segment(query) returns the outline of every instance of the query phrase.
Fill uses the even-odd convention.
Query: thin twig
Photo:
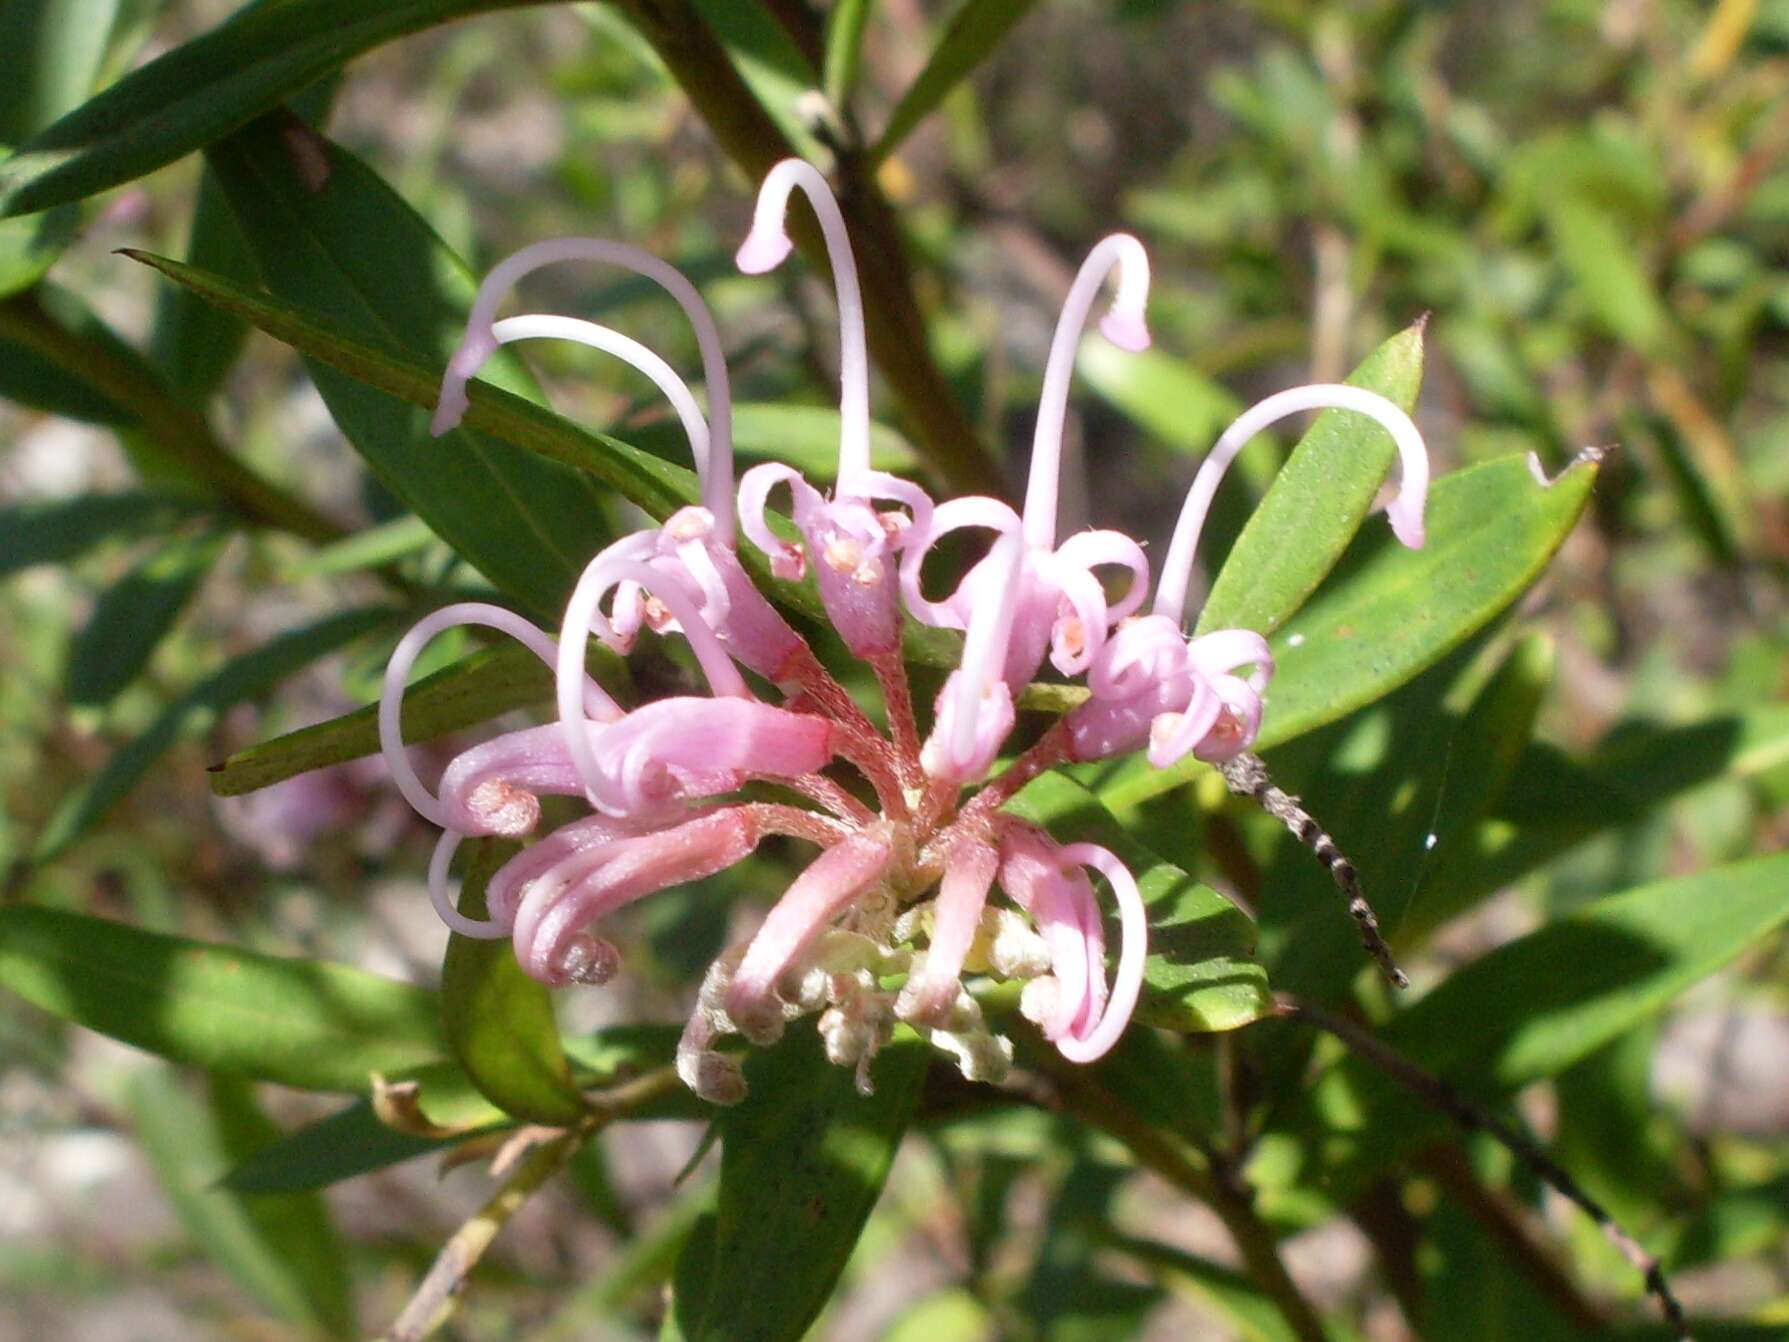
[[[1391,1048],[1365,1027],[1301,999],[1280,993],[1276,998],[1276,1014],[1330,1033],[1409,1091],[1453,1119],[1463,1129],[1487,1134],[1506,1148],[1543,1181],[1586,1213],[1616,1250],[1641,1274],[1679,1342],[1689,1342],[1690,1336],[1682,1307],[1672,1292],[1658,1260],[1648,1253],[1571,1175],[1529,1137],[1493,1113],[1461,1096],[1452,1085]]]
[[[1280,822],[1321,860],[1348,901],[1347,911],[1356,920],[1364,946],[1387,979],[1398,988],[1408,988],[1408,978],[1396,963],[1380,931],[1375,914],[1362,892],[1355,869],[1321,825],[1303,808],[1298,798],[1286,793],[1271,782],[1263,760],[1248,752],[1218,764],[1219,771],[1232,793],[1253,797],[1265,811]]]

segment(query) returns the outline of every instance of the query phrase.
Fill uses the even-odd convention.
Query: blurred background
[[[1338,380],[1383,339],[1430,313],[1419,421],[1441,470],[1523,449],[1554,473],[1584,446],[1612,447],[1589,512],[1521,613],[1549,660],[1537,736],[1578,757],[1674,723],[1756,716],[1789,692],[1789,0],[1519,0],[1466,4],[1044,0],[879,170],[907,241],[933,351],[1008,482],[1020,480],[1044,352],[1073,268],[1104,232],[1136,232],[1155,263],[1152,353],[1085,352],[1073,406],[1065,526],[1110,525],[1161,539],[1202,452],[1243,404],[1291,383]],[[430,981],[443,939],[420,884],[430,838],[369,763],[307,776],[243,799],[213,798],[204,767],[236,748],[365,702],[383,665],[382,647],[323,663],[262,705],[203,715],[98,829],[48,865],[24,860],[63,796],[227,656],[378,589],[373,578],[277,536],[176,549],[112,542],[60,567],[16,563],[0,590],[0,857],[7,897]],[[731,271],[752,193],[642,40],[603,5],[561,5],[486,16],[384,46],[353,63],[327,120],[332,138],[365,158],[480,272],[517,245],[572,231],[631,240],[683,265],[719,311],[743,401],[822,406],[832,401],[836,336],[826,284],[803,264],[758,281]],[[299,1337],[315,1331],[249,1214],[209,1191],[255,1108],[0,997],[0,1342],[57,1336],[102,1342]],[[1652,1194],[1615,1207],[1647,1230],[1669,1227],[1668,1257],[1691,1309],[1789,1320],[1789,1011],[1780,938],[1699,987],[1664,1019],[1523,1099],[1523,1114],[1605,1195],[1642,1161]],[[1000,1127],[913,1135],[819,1337],[849,1339],[1260,1336],[1130,1265],[1107,1266],[1094,1312],[1085,1279],[1038,1257],[1043,1222],[1087,1207],[1221,1261],[1231,1250],[1211,1219],[1032,1115]],[[505,1234],[450,1336],[534,1340],[642,1336],[692,1194],[672,1184],[700,1134],[691,1124],[614,1129]],[[1784,846],[1789,830],[1789,739],[1779,728],[1643,814],[1612,824],[1442,925],[1424,953],[1436,973],[1595,895]],[[257,335],[216,369],[215,432],[264,473],[339,518],[388,523],[399,509],[364,473],[290,350]],[[365,1330],[393,1316],[439,1243],[485,1196],[481,1176],[421,1161],[329,1189],[327,1242],[353,1281]],[[141,349],[191,313],[119,246],[184,255],[200,164],[192,157],[97,202],[53,281]],[[153,480],[156,448],[101,398],[50,395],[0,355],[0,497],[9,508]],[[622,982],[560,1001],[566,1024],[680,1019],[690,982],[727,934],[730,899],[697,888],[640,907]],[[1290,1242],[1294,1275],[1368,1339],[1410,1336],[1353,1222],[1326,1216]],[[548,349],[530,357],[564,414],[632,441],[678,450],[658,401],[599,361]],[[873,6],[854,113],[876,128],[924,63],[953,4],[885,0]],[[574,272],[529,282],[543,309],[607,312],[686,371],[698,363],[681,318],[663,301]],[[96,610],[146,571],[170,612],[128,683],[114,683]],[[106,60],[133,65],[228,17],[227,2],[121,6]],[[1626,1292],[1620,1268],[1592,1232],[1552,1205],[1557,1244],[1598,1289]],[[1213,563],[1281,456],[1262,439],[1225,487]],[[1608,1131],[1561,1130],[1552,1117],[1570,1085],[1611,1088],[1631,1100]],[[262,1096],[282,1125],[328,1112],[314,1097]],[[761,428],[759,441],[825,453],[789,422]],[[884,445],[893,464],[913,460],[898,431]]]

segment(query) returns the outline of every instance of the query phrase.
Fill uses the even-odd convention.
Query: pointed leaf
[[[0,214],[21,214],[80,199],[139,177],[215,141],[376,45],[461,16],[519,7],[540,0],[393,0],[369,7],[360,0],[284,0],[280,3],[247,5],[226,22],[150,62],[33,137],[12,159],[0,164]]]
[[[1538,1080],[1557,1075],[1662,1010],[1678,996],[1789,922],[1789,853],[1755,859],[1610,896],[1481,957],[1459,970],[1383,1028],[1384,1041],[1476,1099],[1496,1100]],[[1411,1102],[1406,1093],[1358,1060],[1349,1059],[1327,1076],[1307,1105],[1332,1120],[1320,1144],[1329,1189],[1336,1197],[1447,1123],[1445,1115]]]
[[[399,1131],[379,1121],[370,1102],[362,1099],[326,1117],[299,1128],[240,1156],[222,1181],[223,1186],[248,1195],[312,1191],[448,1148],[458,1137],[430,1138]]]
[[[444,361],[457,345],[477,287],[468,270],[419,216],[369,168],[288,113],[259,119],[207,152],[268,290],[348,328],[368,334],[389,348]],[[587,561],[611,538],[604,523],[603,496],[588,477],[463,427],[435,439],[423,414],[313,361],[310,371],[340,428],[389,488],[492,581],[537,613],[557,613]],[[534,399],[539,394],[514,357],[504,353],[487,365],[482,378]]]
[[[393,613],[387,608],[347,610],[277,637],[261,647],[233,659],[173,703],[142,734],[113,753],[103,768],[63,800],[40,837],[34,855],[38,861],[48,860],[78,839],[128,792],[177,740],[204,729],[224,710],[268,692],[314,662],[390,622]]]
[[[1320,594],[1302,606],[1271,640],[1278,667],[1270,690],[1258,748],[1267,749],[1335,721],[1407,683],[1485,627],[1533,582],[1575,525],[1598,473],[1593,460],[1581,460],[1547,485],[1535,478],[1530,459],[1515,454],[1442,477],[1429,495],[1429,543],[1420,551],[1405,550],[1386,534],[1363,534]],[[1182,784],[1207,766],[1190,759],[1160,771],[1137,759],[1113,769],[1100,794],[1107,805],[1122,810]]]
[[[442,969],[441,995],[444,1033],[451,1052],[481,1094],[506,1113],[532,1122],[567,1127],[585,1117],[586,1109],[560,1045],[551,996],[546,986],[523,972],[508,938],[479,940],[452,933]],[[486,919],[484,888],[492,874],[520,848],[516,843],[482,840],[472,845],[458,907],[468,918]]]
[[[870,156],[872,164],[879,164],[890,156],[924,118],[934,111],[960,82],[968,77],[1033,7],[1036,0],[968,0],[956,11],[928,62],[892,112],[887,125]]]
[[[226,533],[206,532],[191,536],[177,537],[159,546],[120,579],[102,592],[89,619],[72,641],[66,675],[66,691],[71,705],[101,708],[138,677],[214,567],[229,539]]]
[[[1149,912],[1150,944],[1137,1018],[1165,1028],[1189,1032],[1232,1030],[1272,1011],[1265,970],[1253,957],[1254,929],[1248,917],[1229,900],[1138,844],[1090,791],[1065,775],[1050,773],[1033,780],[1007,807],[1012,813],[1049,830],[1058,841],[1094,841],[1112,850],[1132,871]],[[1106,945],[1116,948],[1118,939],[1109,932]]]
[[[1389,433],[1359,414],[1333,410],[1322,413],[1301,439],[1234,544],[1198,618],[1198,631],[1242,627],[1270,634],[1290,617],[1333,569],[1364,520],[1397,454]],[[1423,322],[1419,322],[1383,343],[1348,377],[1347,383],[1380,393],[1408,412],[1414,409],[1421,385],[1423,357]]]
[[[394,1073],[444,1057],[434,993],[338,964],[273,956],[161,934],[101,919],[35,907],[0,908],[0,985],[46,1012],[160,1056],[221,1073],[311,1090],[364,1092],[372,1072]]]
[[[772,1049],[753,1051],[744,1065],[750,1093],[742,1103],[721,1113],[722,1170],[700,1327],[689,1327],[690,1299],[680,1301],[679,1312],[691,1342],[799,1342],[828,1298],[881,1191],[898,1146],[915,1109],[931,1048],[904,1029],[877,1055],[872,1072],[875,1094],[858,1094],[852,1070],[828,1063],[814,1029],[804,1021]]]
[[[270,1312],[318,1337],[342,1337],[354,1331],[354,1317],[343,1251],[320,1200],[313,1193],[251,1198],[219,1187],[216,1182],[240,1146],[271,1128],[241,1083],[215,1083],[210,1105],[194,1100],[167,1069],[147,1069],[134,1076],[127,1099],[137,1136],[183,1226],[213,1261]]]

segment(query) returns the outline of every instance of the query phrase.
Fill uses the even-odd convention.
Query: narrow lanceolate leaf
[[[23,214],[83,198],[138,177],[213,142],[372,47],[423,28],[468,15],[518,7],[540,0],[395,0],[372,6],[360,0],[285,0],[281,3],[244,6],[231,20],[150,62],[37,134],[0,168],[0,214]]]
[[[941,104],[948,94],[980,64],[1035,5],[1035,0],[967,0],[954,15],[923,70],[897,104],[882,135],[871,154],[872,162],[879,163],[896,151],[915,127]]]
[[[451,1053],[478,1090],[498,1108],[519,1119],[563,1127],[578,1122],[586,1112],[581,1094],[572,1083],[569,1064],[559,1041],[549,989],[523,972],[507,937],[483,940],[452,933],[443,965],[441,992],[444,1031]],[[515,843],[481,839],[472,845],[458,907],[468,918],[486,919],[484,891],[490,876],[520,848]]]
[[[301,670],[360,637],[389,623],[393,612],[384,608],[344,611],[276,638],[258,649],[235,658],[169,706],[143,733],[115,752],[99,772],[64,799],[40,837],[34,856],[47,861],[77,839],[118,802],[178,739],[206,728],[223,710],[266,693]]]
[[[459,342],[477,287],[469,271],[420,217],[369,168],[289,113],[263,118],[210,149],[207,156],[270,292],[394,350],[444,362]],[[561,608],[584,565],[608,541],[602,494],[589,477],[463,426],[436,439],[429,431],[428,415],[313,360],[311,373],[342,432],[390,488],[474,566],[531,611],[553,614]],[[499,354],[482,373],[482,379],[535,400],[539,392],[512,354]]]
[[[1383,1030],[1384,1041],[1474,1098],[1495,1100],[1535,1081],[1557,1075],[1630,1029],[1658,1014],[1682,993],[1789,923],[1789,853],[1734,864],[1612,896],[1502,947],[1461,968]],[[1328,1119],[1320,1147],[1332,1181],[1348,1178],[1348,1188],[1447,1123],[1447,1117],[1419,1104],[1367,1065],[1352,1059],[1330,1073],[1309,1102],[1311,1119]]]
[[[172,390],[189,400],[200,403],[218,389],[244,342],[249,328],[241,320],[206,303],[185,289],[165,289],[158,297],[149,355]],[[215,174],[208,170],[201,176],[195,199],[187,253],[188,262],[247,283],[254,277],[254,264]]]
[[[1429,495],[1427,546],[1414,552],[1396,544],[1388,534],[1363,534],[1322,592],[1306,604],[1271,640],[1278,668],[1269,691],[1259,746],[1267,749],[1339,719],[1415,678],[1486,626],[1534,581],[1574,526],[1587,501],[1597,473],[1594,460],[1582,459],[1549,484],[1537,479],[1528,457],[1512,455],[1442,477]],[[1137,759],[1115,769],[1100,794],[1108,806],[1123,809],[1182,784],[1205,766],[1191,760],[1160,771]]]
[[[290,1193],[276,1198],[251,1198],[217,1187],[217,1178],[229,1165],[236,1149],[272,1128],[240,1083],[216,1082],[208,1105],[191,1096],[172,1073],[158,1068],[135,1075],[125,1100],[137,1135],[180,1223],[202,1251],[271,1314],[318,1337],[342,1337],[354,1332],[354,1316],[343,1249],[317,1196]]]
[[[1136,843],[1094,794],[1066,776],[1052,773],[1039,777],[1021,791],[1007,809],[1049,831],[1057,840],[1096,842],[1112,850],[1130,867],[1149,912],[1150,934],[1143,993],[1136,1011],[1140,1020],[1186,1033],[1238,1029],[1272,1010],[1265,970],[1253,957],[1254,929],[1247,915],[1220,894]],[[1114,921],[1108,925],[1106,944],[1116,952],[1119,942]]]
[[[93,917],[34,907],[0,908],[0,985],[51,1014],[157,1055],[220,1073],[312,1090],[364,1092],[371,1074],[400,1072],[444,1057],[435,994],[400,982],[326,962],[278,957],[151,932]]]
[[[471,385],[466,427],[588,473],[661,521],[677,509],[698,500],[693,472],[605,435],[587,432],[540,406],[480,380]],[[441,363],[369,345],[326,320],[319,320],[294,305],[270,301],[223,278],[147,253],[126,253],[315,359],[389,395],[422,407],[434,407],[441,376]],[[740,561],[777,604],[800,616],[821,621],[824,612],[810,583],[781,582],[770,577],[763,557],[750,545],[741,547]],[[953,667],[960,658],[961,638],[952,632],[909,625],[902,638],[908,660],[936,667]]]
[[[811,97],[819,83],[819,74],[768,6],[759,0],[690,0],[719,40],[747,87],[798,153],[812,160],[824,152],[823,143],[815,137],[811,110],[803,106],[803,97]]]
[[[861,63],[864,36],[875,0],[839,0],[830,9],[827,20],[822,88],[827,98],[838,109],[845,110],[856,87]]]
[[[276,1194],[317,1190],[443,1149],[459,1138],[417,1136],[394,1129],[381,1122],[369,1101],[361,1100],[246,1153],[229,1169],[222,1185],[245,1194]]]
[[[1198,618],[1198,631],[1241,627],[1271,634],[1295,612],[1335,566],[1364,520],[1397,454],[1392,439],[1379,425],[1354,412],[1332,410],[1321,413],[1299,442],[1236,541]],[[1413,410],[1420,390],[1423,360],[1423,322],[1419,322],[1380,345],[1349,377],[1348,383],[1382,394],[1408,412]]]
[[[164,531],[199,511],[196,502],[171,495],[140,492],[89,495],[22,504],[0,509],[0,577],[34,565],[66,563],[107,542],[134,539]]]
[[[66,691],[70,704],[101,708],[138,677],[217,562],[229,540],[226,534],[207,532],[192,536],[176,537],[159,546],[117,582],[103,590],[88,621],[72,641],[66,675]]]
[[[553,674],[531,650],[512,645],[471,655],[412,684],[405,693],[400,722],[404,741],[412,743],[431,741],[520,708],[552,703]],[[370,704],[352,712],[248,748],[211,767],[209,778],[212,791],[219,796],[243,795],[303,773],[378,753],[377,704]],[[605,649],[594,647],[587,668],[612,693],[623,694],[626,681],[624,664]]]
[[[722,1163],[719,1195],[699,1300],[684,1292],[685,1274],[680,1265],[677,1315],[688,1342],[799,1342],[828,1298],[876,1201],[915,1107],[929,1057],[929,1047],[904,1029],[880,1052],[873,1066],[874,1095],[858,1094],[852,1069],[835,1066],[826,1060],[816,1032],[804,1022],[771,1049],[752,1052],[744,1068],[751,1091],[745,1101],[721,1115]]]

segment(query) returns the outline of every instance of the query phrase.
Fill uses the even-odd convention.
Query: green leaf
[[[1077,358],[1077,371],[1089,388],[1157,440],[1183,454],[1204,453],[1241,408],[1234,396],[1224,387],[1184,361],[1154,350],[1131,353],[1103,340],[1084,340]]]
[[[447,1148],[459,1138],[429,1138],[398,1131],[379,1121],[370,1102],[362,1099],[333,1114],[302,1127],[241,1156],[222,1181],[223,1186],[241,1193],[270,1194],[313,1191]]]
[[[761,0],[689,0],[719,40],[748,89],[795,149],[810,161],[824,153],[824,146],[815,136],[811,115],[804,115],[803,98],[814,93],[819,76],[785,28]]]
[[[265,1135],[271,1127],[241,1083],[214,1082],[209,1105],[194,1100],[167,1069],[145,1069],[134,1076],[126,1096],[136,1134],[184,1228],[217,1265],[271,1312],[319,1337],[344,1337],[354,1331],[354,1313],[343,1249],[320,1199],[311,1193],[252,1198],[218,1187],[216,1179],[243,1145]]]
[[[1110,1246],[1140,1262],[1170,1290],[1195,1302],[1199,1307],[1216,1313],[1246,1342],[1296,1342],[1296,1336],[1282,1314],[1278,1305],[1244,1274],[1163,1243],[1126,1236],[1112,1236]]]
[[[1533,1082],[1557,1075],[1660,1012],[1678,996],[1789,922],[1789,853],[1734,864],[1611,896],[1507,944],[1460,968],[1381,1031],[1384,1042],[1476,1099],[1497,1100]],[[1306,1105],[1329,1120],[1320,1150],[1328,1192],[1343,1199],[1367,1177],[1447,1124],[1447,1117],[1419,1103],[1365,1063],[1351,1058],[1327,1075]]]
[[[828,1063],[815,1030],[804,1021],[773,1048],[753,1051],[744,1064],[750,1092],[744,1101],[721,1114],[722,1165],[710,1260],[703,1275],[708,1287],[700,1302],[683,1295],[683,1272],[678,1273],[680,1323],[690,1342],[798,1342],[826,1302],[881,1191],[900,1141],[914,1112],[931,1048],[904,1029],[877,1055],[872,1071],[875,1094],[858,1094],[852,1070]],[[701,1304],[700,1323],[692,1326],[691,1310]]]
[[[229,541],[228,533],[205,532],[169,540],[155,549],[122,578],[102,592],[89,619],[71,643],[65,685],[71,705],[101,708],[138,677],[211,571]]]
[[[150,346],[151,359],[171,389],[191,401],[203,401],[218,389],[246,339],[248,328],[241,320],[210,306],[185,289],[164,289],[158,297]],[[209,168],[201,176],[195,200],[187,252],[188,262],[247,284],[254,279],[254,264],[216,176]]]
[[[836,474],[841,421],[837,409],[808,405],[748,402],[733,405],[734,448],[737,456],[748,461],[774,460],[794,467],[815,483],[830,482]],[[920,463],[914,449],[897,430],[881,424],[871,425],[871,467],[895,473],[913,473]],[[629,435],[634,444],[674,461],[688,456],[687,442],[680,425],[667,420],[633,429]]]
[[[582,469],[661,521],[679,508],[698,501],[693,472],[604,435],[587,432],[537,405],[481,381],[472,383],[465,425],[534,453]],[[433,407],[440,380],[441,365],[371,346],[290,306],[268,301],[220,277],[147,253],[125,252],[295,348],[369,386],[418,406]],[[781,582],[770,577],[766,561],[749,545],[740,549],[740,562],[775,603],[803,617],[821,621],[824,612],[811,583]],[[910,623],[903,635],[903,648],[908,660],[936,667],[954,667],[960,658],[961,637],[949,631],[920,628]]]
[[[1594,461],[1581,459],[1548,485],[1537,481],[1527,457],[1512,455],[1442,477],[1431,491],[1428,510],[1429,540],[1424,549],[1410,552],[1385,534],[1363,534],[1327,585],[1271,639],[1277,666],[1257,747],[1265,750],[1339,719],[1410,681],[1480,631],[1532,583],[1570,532],[1587,501],[1597,473]],[[1115,768],[1100,793],[1107,806],[1122,810],[1181,785],[1206,766],[1192,759],[1159,771],[1138,759]]]
[[[1270,634],[1291,616],[1334,568],[1365,519],[1397,454],[1392,438],[1382,427],[1358,414],[1331,409],[1318,416],[1285,463],[1234,544],[1198,618],[1199,633],[1222,628],[1246,628]],[[1349,384],[1380,393],[1410,413],[1415,407],[1422,379],[1424,323],[1420,321],[1383,343],[1348,377]],[[1440,537],[1431,520],[1431,542]]]
[[[479,1091],[501,1110],[516,1117],[552,1126],[571,1126],[587,1113],[560,1045],[549,989],[522,971],[508,937],[480,940],[451,933],[443,967],[441,991],[444,1033],[452,1054]],[[487,918],[483,889],[493,873],[520,849],[516,843],[483,839],[474,843],[459,899],[459,912],[478,920]]]
[[[873,166],[886,160],[924,118],[937,108],[962,79],[968,77],[1033,7],[1036,0],[966,0],[953,17],[923,70],[897,104],[881,137],[869,155]]]
[[[48,413],[113,427],[135,426],[140,420],[135,408],[127,408],[87,372],[85,356],[89,350],[151,380],[155,377],[139,354],[118,336],[73,292],[46,283],[0,307],[0,395]],[[33,340],[25,313],[17,311],[29,305],[29,316],[54,333],[69,352],[55,351]]]
[[[864,36],[875,0],[837,0],[828,13],[824,57],[823,90],[830,103],[841,112],[846,109],[857,84],[861,62]]]
[[[140,735],[114,753],[103,768],[63,800],[40,837],[33,856],[42,862],[56,856],[106,814],[179,739],[205,729],[223,710],[264,694],[309,665],[358,638],[388,624],[393,614],[388,608],[346,610],[275,638],[257,650],[236,657],[174,702]]]
[[[394,1073],[444,1057],[435,995],[420,988],[328,962],[277,957],[148,931],[84,915],[24,906],[0,909],[0,985],[51,1014],[157,1055],[221,1073],[311,1090],[365,1092],[372,1072]]]
[[[400,718],[403,739],[410,744],[434,740],[517,709],[552,702],[554,673],[533,652],[520,646],[508,645],[474,654],[409,685]],[[238,752],[209,770],[210,789],[218,796],[243,795],[310,771],[372,755],[380,751],[376,703]],[[625,687],[625,665],[605,648],[593,647],[587,666],[603,686],[617,693]]]
[[[1132,871],[1149,912],[1150,935],[1144,989],[1137,1011],[1138,1019],[1173,1030],[1195,1032],[1232,1030],[1262,1017],[1273,1009],[1264,968],[1253,958],[1254,928],[1248,917],[1229,900],[1139,845],[1090,791],[1064,775],[1049,772],[1028,784],[1006,808],[1031,823],[1047,828],[1058,841],[1094,841],[1112,850]],[[1108,934],[1107,946],[1117,947],[1117,938]]]
[[[376,45],[454,18],[518,7],[540,0],[394,0],[370,7],[359,0],[286,0],[246,6],[228,21],[152,61],[37,134],[0,167],[0,214],[21,214],[80,199],[137,178],[217,140]]]
[[[1657,354],[1670,333],[1670,320],[1660,296],[1638,260],[1634,243],[1624,236],[1613,215],[1579,195],[1555,195],[1545,211],[1546,222],[1555,249],[1593,315],[1613,335],[1643,353]]]
[[[197,503],[177,496],[142,492],[111,493],[20,504],[0,510],[0,577],[40,564],[64,564],[107,542],[129,540],[167,530],[198,511]]]
[[[287,112],[261,119],[208,150],[208,158],[270,292],[396,350],[445,361],[459,342],[477,286],[468,270],[419,216],[370,169]],[[557,613],[587,561],[609,541],[601,492],[588,477],[463,427],[435,439],[422,414],[312,360],[311,372],[339,427],[389,488],[480,571],[535,613]],[[485,367],[483,379],[537,400],[539,393],[512,354],[502,354]]]
[[[319,548],[285,567],[281,572],[282,581],[292,582],[318,577],[331,577],[381,568],[426,548],[437,541],[436,533],[420,518],[406,514],[385,523],[363,529],[339,541]]]
[[[79,104],[91,93],[101,73],[109,39],[116,25],[119,0],[0,0],[0,50],[9,54],[5,80],[0,85],[0,145],[17,144]],[[78,210],[66,206],[33,217],[0,222],[0,297],[21,291],[41,279],[73,237],[79,222]]]

